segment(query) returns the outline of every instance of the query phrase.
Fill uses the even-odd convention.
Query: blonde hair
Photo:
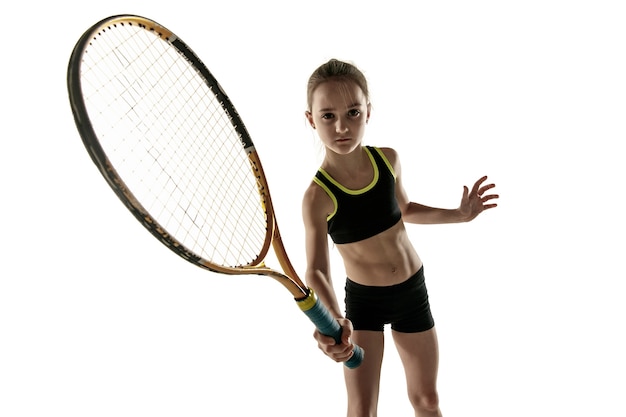
[[[330,80],[341,80],[354,82],[362,91],[368,103],[370,99],[367,81],[363,73],[353,64],[335,59],[331,59],[316,69],[309,78],[307,88],[307,102],[308,110],[311,111],[313,97],[313,93],[319,85]]]

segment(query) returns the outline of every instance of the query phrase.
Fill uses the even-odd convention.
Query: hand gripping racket
[[[112,189],[140,223],[167,247],[184,259],[204,269],[225,274],[259,274],[274,278],[290,291],[300,308],[322,333],[333,337],[340,342],[341,327],[316,296],[298,277],[286,254],[277,225],[266,179],[255,147],[241,119],[230,100],[215,78],[191,49],[172,32],[155,22],[139,16],[120,16],[106,18],[92,26],[78,41],[70,57],[67,79],[70,102],[77,128],[91,158]],[[271,245],[283,272],[267,267],[264,262]],[[362,348],[355,346],[352,357],[344,364],[350,368],[358,367],[363,358]]]

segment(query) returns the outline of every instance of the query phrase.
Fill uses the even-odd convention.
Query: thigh
[[[437,381],[439,354],[437,336],[434,327],[429,330],[415,333],[405,333],[394,331],[392,333],[397,349],[405,370],[408,392],[416,395],[435,393]]]
[[[428,294],[422,267],[415,275],[410,278],[403,284],[400,292],[394,295],[391,324],[392,330],[405,333],[421,333],[434,327],[435,323],[431,312]]]
[[[363,361],[359,367],[352,369],[344,367],[344,374],[348,398],[348,409],[355,415],[369,415],[368,410],[376,410],[378,399],[381,368],[384,349],[384,334],[382,331],[354,330],[352,337],[352,341],[362,347],[365,353]]]

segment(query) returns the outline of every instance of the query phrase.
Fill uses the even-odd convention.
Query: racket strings
[[[231,120],[213,91],[188,61],[156,34],[135,25],[118,24],[98,33],[85,52],[81,70],[81,83],[88,113],[94,130],[107,157],[130,191],[160,226],[189,250],[212,263],[232,267],[256,262],[266,239],[267,231],[266,214],[260,200],[256,179],[251,173],[250,163]]]

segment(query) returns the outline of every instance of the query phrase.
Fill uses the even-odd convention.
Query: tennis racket
[[[290,292],[299,307],[321,332],[340,341],[341,327],[313,292],[300,280],[287,256],[278,228],[267,182],[255,147],[245,126],[226,93],[196,54],[175,34],[156,22],[140,16],[118,15],[101,20],[86,31],[75,45],[69,61],[67,80],[70,103],[78,131],[91,158],[114,192],[142,225],[163,244],[185,260],[210,271],[232,275],[255,274],[273,277]],[[363,358],[363,350],[356,345],[352,356],[345,364],[349,369],[359,366]],[[283,271],[270,268],[264,262],[271,246]]]

